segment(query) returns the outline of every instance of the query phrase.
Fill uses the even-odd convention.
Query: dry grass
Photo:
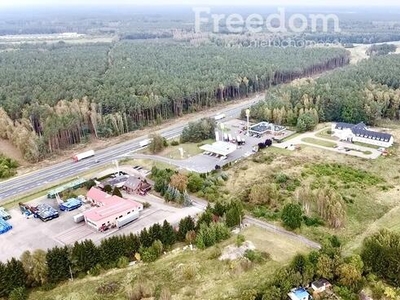
[[[280,234],[271,232],[257,227],[251,226],[244,231],[247,239],[251,241],[255,245],[258,250],[268,252],[273,260],[279,262],[283,263],[290,260],[292,257],[298,253],[307,253],[311,249],[301,243],[297,240],[289,238]]]
[[[148,159],[133,159],[129,160],[126,160],[122,162],[121,161],[121,165],[128,166],[140,166],[147,170],[151,170],[154,166],[160,169],[165,169],[167,168],[172,169],[176,169],[176,166],[161,162]]]
[[[188,159],[193,156],[200,154],[203,152],[199,147],[201,145],[214,143],[214,140],[207,140],[200,143],[188,143],[180,144],[176,146],[169,146],[159,153],[156,154],[170,159],[177,160],[183,160]],[[141,153],[147,154],[151,154],[149,150],[148,149],[144,149]],[[183,150],[183,157],[181,157],[180,150],[178,149],[182,148]],[[169,141],[170,145],[171,141]]]
[[[338,190],[347,200],[347,217],[344,228],[335,230],[324,227],[302,227],[300,233],[320,242],[327,234],[336,234],[347,244],[346,249],[354,250],[359,246],[364,236],[382,227],[395,229],[400,229],[400,218],[392,216],[400,215],[400,205],[397,200],[400,189],[400,162],[398,158],[398,149],[395,145],[391,150],[392,155],[388,157],[381,157],[375,160],[368,160],[350,156],[338,154],[330,151],[305,146],[299,151],[275,151],[271,153],[272,148],[265,150],[266,155],[274,155],[272,162],[264,163],[254,163],[251,158],[236,165],[228,172],[230,177],[225,188],[233,194],[240,195],[246,188],[263,181],[268,180],[278,173],[284,173],[290,177],[299,179],[302,185],[310,184],[316,180],[314,175],[301,176],[307,165],[322,163],[339,163],[353,168],[362,170],[382,178],[386,181],[376,186],[356,187],[345,188],[345,183],[339,184]],[[391,123],[387,123],[391,133],[400,138],[400,126]],[[333,183],[339,183],[338,179],[332,178]]]
[[[84,279],[66,283],[49,292],[34,291],[28,299],[35,300],[74,299],[82,299],[89,300],[100,299],[96,292],[99,286],[112,282],[120,282],[121,288],[112,295],[107,295],[108,299],[135,299],[134,291],[140,284],[140,289],[146,292],[150,297],[154,297],[157,292],[168,287],[168,294],[172,295],[172,299],[241,299],[240,290],[252,288],[266,280],[275,270],[283,265],[298,252],[308,252],[307,248],[291,240],[286,240],[280,236],[255,227],[249,227],[242,232],[248,240],[252,240],[257,247],[272,254],[272,260],[259,265],[254,265],[250,268],[245,268],[238,262],[227,262],[216,259],[210,259],[210,253],[215,249],[211,248],[204,251],[189,251],[177,253],[169,253],[154,263],[146,265],[138,265],[120,270],[114,270],[96,277],[88,277]],[[231,239],[222,243],[221,247],[234,243],[236,238],[234,235]]]

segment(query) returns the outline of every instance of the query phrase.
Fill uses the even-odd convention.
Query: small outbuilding
[[[311,287],[313,289],[314,293],[318,293],[317,294],[325,292],[328,289],[332,287],[331,283],[328,280],[324,279],[319,279],[319,280],[312,282]]]
[[[131,194],[135,194],[135,193],[143,195],[150,191],[152,187],[151,186],[145,179],[141,179],[140,177],[130,176],[126,182],[124,183],[123,188],[127,193]]]

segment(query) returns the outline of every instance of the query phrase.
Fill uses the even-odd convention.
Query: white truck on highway
[[[76,162],[86,158],[93,157],[95,154],[94,150],[90,150],[79,154],[77,154],[73,156],[73,160]]]
[[[218,114],[220,115],[216,115],[214,118],[216,121],[221,120],[225,118],[225,114]]]
[[[147,139],[145,140],[144,140],[140,142],[139,141],[139,146],[142,147],[148,146],[151,142],[151,139]]]

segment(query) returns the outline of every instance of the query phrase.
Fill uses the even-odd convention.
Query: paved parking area
[[[157,223],[161,224],[165,220],[175,225],[184,217],[190,215],[194,217],[203,210],[198,207],[178,208],[166,204],[163,199],[150,195],[144,196],[123,194],[129,199],[143,202],[147,202],[151,204],[150,208],[144,210],[140,215],[139,219],[127,225],[119,230],[112,230],[102,233],[94,231],[83,223],[76,224],[73,220],[73,216],[81,212],[78,210],[67,212],[60,212],[60,217],[44,223],[38,219],[32,218],[28,219],[21,214],[19,207],[9,210],[12,219],[8,221],[14,228],[5,234],[0,235],[0,261],[5,261],[13,257],[19,257],[24,251],[29,250],[41,249],[45,250],[55,246],[72,245],[77,241],[88,239],[92,239],[95,243],[100,243],[100,241],[108,236],[115,234],[121,234],[138,233],[144,228]],[[36,205],[40,203],[46,203],[56,208],[57,206],[56,200],[48,199],[44,197],[27,204]]]

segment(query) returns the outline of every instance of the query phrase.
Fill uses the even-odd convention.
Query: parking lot
[[[73,216],[79,214],[85,207],[69,212],[59,212],[60,216],[57,218],[47,222],[43,222],[38,219],[33,218],[27,219],[21,212],[18,207],[8,210],[12,218],[8,221],[14,228],[5,234],[0,235],[0,261],[5,261],[13,257],[19,257],[25,250],[46,249],[56,246],[71,245],[78,241],[88,239],[92,239],[95,243],[99,243],[102,239],[113,234],[126,234],[139,232],[144,228],[166,220],[172,224],[177,224],[179,220],[188,215],[195,216],[203,210],[195,206],[184,208],[174,207],[166,204],[163,199],[150,195],[143,196],[135,195],[130,195],[123,193],[123,196],[129,199],[141,202],[146,202],[150,203],[150,207],[141,212],[139,219],[129,224],[118,230],[110,230],[103,233],[97,232],[90,228],[83,222],[76,224],[73,219]],[[28,203],[30,205],[36,205],[42,203],[46,203],[58,209],[57,203],[55,199],[49,199],[43,197]],[[128,167],[123,167],[120,169],[128,169]]]

